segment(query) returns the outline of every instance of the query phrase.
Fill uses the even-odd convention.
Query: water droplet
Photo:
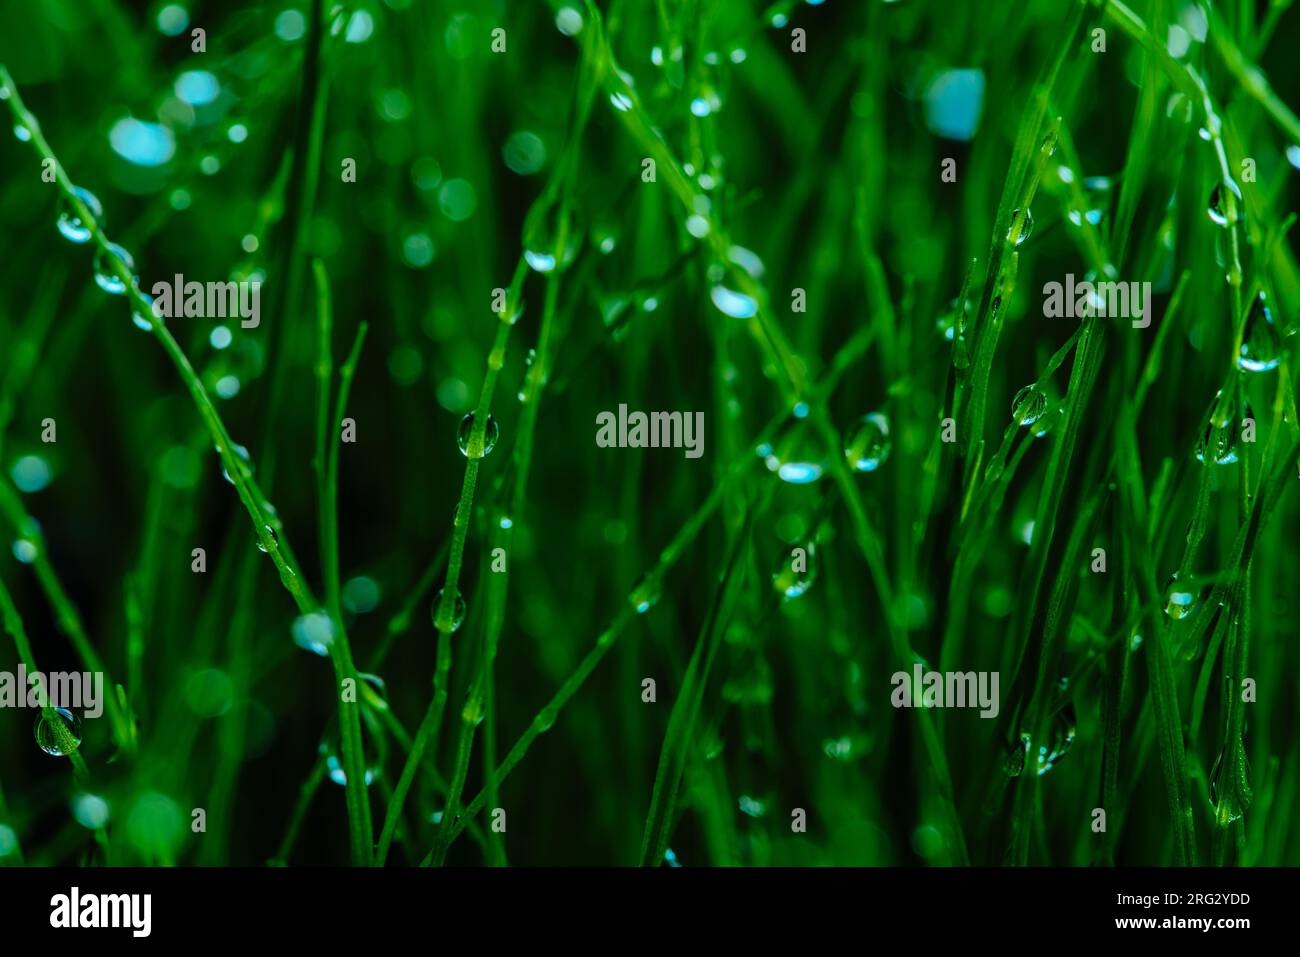
[[[1210,196],[1207,212],[1211,220],[1219,226],[1228,227],[1240,221],[1244,208],[1241,191],[1233,180],[1228,179],[1215,186]]]
[[[25,493],[32,493],[40,491],[48,486],[52,477],[49,465],[44,458],[38,455],[24,455],[17,459],[10,468],[10,475],[17,487]]]
[[[661,596],[661,581],[652,573],[646,575],[633,590],[629,596],[629,602],[638,614],[643,614],[650,610],[658,601]]]
[[[788,600],[798,598],[806,594],[816,580],[818,569],[815,543],[810,542],[805,546],[793,548],[783,552],[776,571],[772,575],[773,584],[778,593]]]
[[[1018,391],[1013,401],[1012,415],[1017,424],[1024,426],[1032,425],[1040,419],[1046,410],[1047,400],[1046,394],[1033,385],[1028,385]]]
[[[1170,618],[1177,620],[1187,617],[1194,611],[1197,601],[1197,595],[1190,587],[1180,584],[1178,580],[1178,573],[1174,572],[1171,576],[1166,586],[1166,593],[1167,597],[1165,611]]]
[[[1241,348],[1236,362],[1241,369],[1251,372],[1263,372],[1275,369],[1280,365],[1282,351],[1280,339],[1265,294],[1261,291],[1253,303],[1247,318]]]
[[[72,800],[72,809],[75,820],[84,827],[90,830],[97,830],[104,827],[110,819],[110,806],[106,800],[96,795],[88,793],[81,793]]]
[[[244,445],[232,444],[231,451],[239,464],[240,474],[246,479],[253,474],[253,468],[249,451]],[[222,474],[224,479],[232,485],[236,484],[223,463]]]
[[[453,605],[449,627],[445,629],[448,633],[456,632],[463,623],[466,615],[467,607],[463,596],[457,593]],[[439,616],[443,597],[444,589],[440,589],[433,599],[432,608],[432,619],[435,629],[444,630],[439,624]]]
[[[53,718],[61,722],[61,728],[56,728],[44,711],[36,722],[34,728],[35,739],[41,750],[52,756],[62,756],[77,750],[82,740],[82,721],[70,711],[63,708],[53,708],[52,713]]]
[[[1011,746],[1004,760],[1003,769],[1005,774],[1009,777],[1019,777],[1023,772],[1026,762],[1026,758],[1031,745],[1030,734],[1022,733],[1018,741]]]
[[[629,112],[633,106],[633,102],[629,96],[621,92],[615,92],[610,95],[610,102],[615,109],[621,112]]]
[[[889,422],[886,416],[879,412],[872,412],[863,417],[857,432],[844,452],[854,470],[861,472],[876,471],[887,459],[891,449]]]
[[[290,628],[295,645],[320,656],[327,657],[334,638],[334,627],[331,618],[323,612],[315,612],[298,617]]]
[[[766,812],[766,805],[762,802],[755,799],[747,795],[741,794],[738,800],[738,806],[740,811],[748,816],[755,818],[761,818]]]
[[[1077,723],[1073,704],[1068,704],[1053,718],[1051,733],[1051,749],[1039,747],[1037,774],[1041,776],[1049,771],[1063,758],[1073,745],[1077,731]]]
[[[1195,454],[1197,460],[1204,464],[1228,465],[1239,461],[1236,446],[1236,424],[1230,418],[1221,423],[1215,422],[1215,417],[1211,416],[1207,421]]]
[[[482,439],[482,449],[476,454],[471,456],[471,441],[475,418],[475,413],[470,412],[463,417],[458,428],[457,441],[458,447],[465,457],[482,458],[491,453],[497,443],[499,436],[499,428],[493,417],[489,413]]]
[[[557,203],[532,210],[529,215],[523,231],[524,259],[533,270],[542,273],[562,271],[575,260],[581,244],[581,232],[569,224],[560,222],[561,207]],[[561,248],[561,234],[565,237]]]
[[[153,327],[151,320],[139,307],[133,299],[131,306],[132,323],[142,331],[153,332]],[[150,307],[149,312],[155,315],[159,314],[155,305],[155,301],[153,297],[147,294],[141,294]],[[163,317],[158,316],[160,323]]]
[[[781,480],[791,484],[810,484],[820,479],[823,473],[823,469],[821,465],[811,462],[786,462],[779,464],[776,470],[778,476]]]
[[[116,243],[109,243],[106,248],[100,248],[96,253],[94,259],[94,278],[99,287],[110,294],[119,295],[126,293],[127,285],[117,273],[106,252],[120,261],[128,273],[134,276],[135,266],[133,259],[129,252]]]
[[[714,305],[723,313],[734,318],[746,319],[755,316],[758,310],[757,303],[752,297],[732,290],[719,284],[712,287],[710,295]]]
[[[964,310],[960,298],[954,298],[951,302],[948,310],[936,320],[936,327],[948,342],[952,342],[957,335],[966,329],[969,316],[969,303],[966,303]]]
[[[337,727],[337,721],[335,719],[325,741],[321,743],[320,751],[325,757],[329,778],[337,785],[346,786],[347,778],[341,755],[341,749]],[[367,730],[366,723],[362,723],[362,747],[364,763],[364,783],[368,788],[379,775],[379,767],[370,752],[366,735]]]
[[[255,540],[256,546],[261,553],[269,554],[269,549],[260,535]],[[269,525],[264,525],[264,534],[275,545],[275,530]]]
[[[1023,244],[1032,233],[1034,224],[1032,213],[1029,209],[1022,210],[1018,208],[1013,210],[1011,224],[1008,231],[1007,240],[1017,247]]]
[[[56,225],[60,233],[71,242],[81,244],[90,240],[93,234],[89,225],[83,222],[71,201],[64,197],[61,202],[61,211]],[[93,193],[81,187],[74,186],[73,191],[95,220],[102,226],[103,220],[102,204]]]
[[[732,245],[728,252],[729,260],[739,266],[752,278],[756,280],[761,279],[765,271],[764,264],[756,253],[744,247],[737,245]]]

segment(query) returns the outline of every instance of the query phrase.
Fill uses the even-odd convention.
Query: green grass
[[[787,2],[471,4],[315,1],[227,12],[196,3],[175,37],[158,27],[162,4],[101,4],[71,20],[14,5],[0,8],[0,106],[26,134],[0,144],[0,212],[10,251],[0,265],[0,522],[15,547],[0,557],[0,603],[17,667],[104,672],[107,708],[64,761],[36,749],[29,710],[0,710],[0,824],[14,836],[1,863],[168,864],[1294,864],[1300,861],[1293,537],[1300,442],[1293,375],[1300,288],[1292,230],[1300,189],[1297,16],[1288,3],[1132,3]],[[201,281],[264,276],[259,328],[152,315],[148,290],[177,271]],[[1092,272],[1154,286],[1149,329],[1116,318],[1046,319],[1043,285]],[[705,451],[597,448],[595,417],[617,407],[705,412]],[[1000,712],[890,707],[891,676],[913,667],[1000,674]],[[979,123],[969,143],[935,135],[926,90],[951,69],[980,70]],[[157,166],[129,160],[120,119],[161,121],[170,152]],[[868,412],[886,417],[888,450],[875,469],[857,472],[846,454]],[[129,248],[136,268],[108,257],[125,296],[107,296],[92,282],[90,253]],[[208,70],[221,91],[212,103],[185,104],[178,76]],[[803,595],[783,596],[794,548],[814,556]],[[327,666],[290,637],[328,620]],[[53,227],[61,209],[87,224],[89,242],[69,245]],[[190,51],[189,25],[207,30],[207,52]],[[73,186],[100,198],[98,217]]]

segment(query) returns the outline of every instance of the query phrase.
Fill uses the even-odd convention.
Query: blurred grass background
[[[456,447],[501,330],[492,290],[509,287],[511,326],[490,408],[500,440],[480,464],[459,582],[468,613],[451,640],[447,713],[406,799],[389,861],[516,864],[1298,863],[1297,774],[1294,342],[1300,294],[1291,224],[1300,173],[1296,14],[1287,3],[841,2],[570,2],[149,3],[2,0],[0,57],[71,181],[99,197],[108,235],[132,252],[142,291],[168,279],[263,279],[261,326],[183,318],[167,323],[239,443],[315,593],[324,593],[316,454],[317,261],[331,291],[336,368],[364,320],[369,326],[347,407],[358,441],[339,447],[340,618],[364,681],[362,727],[376,840],[433,689],[438,634],[432,620],[468,459]],[[306,628],[212,451],[213,441],[167,356],[92,279],[92,247],[67,244],[54,227],[63,201],[29,142],[0,137],[0,432],[6,548],[0,566],[42,671],[81,670],[74,612],[121,693],[135,738],[122,748],[106,718],[84,722],[85,776],[35,746],[31,710],[0,709],[0,863],[346,863],[349,815],[338,784],[338,692],[327,662],[294,643]],[[1042,318],[1042,284],[1107,271],[1154,287],[1153,324]],[[1001,672],[1001,715],[893,709],[890,676],[916,660],[931,668]],[[705,457],[595,446],[595,414],[618,408],[705,412]],[[1235,462],[1202,464],[1208,417],[1237,424],[1251,409],[1258,441],[1228,436]],[[462,805],[482,791],[486,810],[446,849],[446,784],[464,775]],[[1223,229],[1206,213],[1224,173],[1219,148],[1243,197],[1241,222]],[[492,796],[483,769],[550,722]],[[1045,414],[1023,429],[1012,418],[1013,398],[1033,383]],[[813,570],[795,583],[787,574],[792,548],[810,549]],[[1241,342],[1272,363],[1267,372],[1239,368]],[[559,269],[528,269],[523,253],[557,254]],[[873,467],[857,472],[842,452],[856,440]],[[1257,700],[1238,705],[1241,677],[1257,681]],[[1034,216],[1014,246],[1013,209]],[[494,546],[507,547],[508,574],[492,571]]]

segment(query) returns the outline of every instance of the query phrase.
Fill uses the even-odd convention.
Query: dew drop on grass
[[[322,657],[327,657],[334,637],[334,630],[332,621],[328,615],[322,612],[314,612],[297,617],[291,628],[291,634],[295,645]]]
[[[638,583],[629,596],[629,602],[638,615],[648,612],[657,603],[661,596],[661,584],[658,578],[652,574],[649,574]]]
[[[539,273],[562,271],[575,260],[581,244],[581,233],[570,225],[562,229],[559,220],[561,209],[557,204],[531,212],[525,225],[523,239],[524,257],[530,268]],[[565,238],[562,247],[560,240],[561,232]]]
[[[815,544],[810,542],[799,550],[803,553],[797,555],[794,548],[782,553],[780,562],[772,576],[774,588],[786,600],[796,599],[807,593],[817,578],[818,564]]]
[[[132,321],[135,326],[145,332],[153,332],[153,326],[150,318],[143,313],[133,300],[131,309]],[[149,303],[151,312],[157,312],[154,308],[154,301],[153,297],[146,294],[142,294],[144,299]]]
[[[1243,209],[1242,193],[1234,180],[1228,179],[1215,186],[1210,196],[1207,211],[1210,218],[1214,223],[1222,227],[1231,226],[1240,220]]]
[[[720,284],[712,286],[710,294],[711,299],[716,308],[724,314],[734,318],[746,319],[755,316],[758,310],[756,301],[752,297],[732,290]]]
[[[1041,776],[1049,771],[1063,758],[1073,745],[1077,732],[1077,720],[1072,704],[1068,704],[1053,718],[1051,732],[1051,748],[1039,747],[1037,774]]]
[[[891,449],[889,421],[886,416],[879,412],[872,412],[862,417],[858,430],[845,450],[846,457],[855,471],[867,472],[876,470],[887,460]]]
[[[52,724],[51,718],[44,713],[37,719],[34,728],[35,739],[42,751],[53,756],[62,756],[76,750],[80,746],[82,739],[82,721],[70,711],[63,708],[52,708],[53,719],[61,722],[61,731]],[[71,745],[67,746],[70,738]]]
[[[455,598],[449,624],[448,633],[455,632],[463,624],[467,610],[466,602],[463,596],[458,593]],[[437,630],[442,630],[439,625],[439,616],[444,590],[440,589],[433,599],[431,616],[434,626]]]
[[[331,781],[340,786],[346,786],[347,778],[341,755],[341,749],[337,740],[337,732],[329,740],[321,745],[321,753],[325,756],[327,770]],[[364,778],[365,784],[368,788],[377,776],[379,772],[366,755]]]
[[[763,278],[765,270],[764,264],[758,255],[750,249],[737,245],[732,245],[728,251],[728,259],[742,269],[752,278],[756,280]]]
[[[1022,733],[1019,737],[1018,741],[1012,744],[1004,759],[1003,766],[1004,773],[1009,777],[1019,777],[1024,771],[1026,760],[1031,744],[1031,737],[1026,733]]]
[[[779,478],[790,484],[809,484],[817,481],[822,477],[823,469],[821,465],[813,462],[787,462],[779,464],[776,471]]]
[[[1179,582],[1177,571],[1171,575],[1166,587],[1166,600],[1165,611],[1168,616],[1175,620],[1183,619],[1192,613],[1196,607],[1197,595],[1191,588]]]
[[[231,451],[239,463],[241,474],[246,478],[252,475],[253,471],[250,453],[244,445],[232,444]],[[222,473],[224,479],[232,485],[237,484],[223,464]]]
[[[269,554],[269,549],[264,542],[262,537],[258,536],[255,540],[257,549],[264,554]],[[264,525],[264,532],[265,536],[270,539],[273,544],[275,543],[275,530],[269,525]]]
[[[1011,224],[1009,228],[1007,238],[1014,246],[1019,247],[1029,238],[1033,231],[1034,221],[1032,213],[1029,209],[1022,210],[1018,208],[1013,210]]]
[[[499,435],[499,428],[493,417],[489,413],[482,440],[482,451],[478,454],[471,457],[471,438],[474,426],[475,412],[470,412],[463,417],[458,428],[457,441],[458,447],[462,454],[469,458],[482,458],[491,453],[498,441]]]
[[[1202,437],[1196,449],[1196,459],[1204,464],[1228,465],[1238,461],[1235,439],[1236,427],[1230,420],[1220,426],[1211,418],[1206,424]]]
[[[115,265],[110,260],[110,256],[115,257],[126,269],[129,274],[134,275],[135,267],[134,261],[130,253],[118,244],[109,243],[106,248],[97,249],[94,259],[94,277],[98,286],[106,292],[115,295],[120,295],[126,293],[127,285],[116,272]]]
[[[92,236],[92,231],[88,224],[84,223],[70,200],[65,197],[61,200],[61,211],[56,223],[59,232],[72,243],[82,244],[88,242]],[[95,220],[102,225],[103,221],[102,205],[95,195],[82,187],[74,186],[73,191]]]
[[[1252,305],[1247,318],[1242,343],[1237,361],[1239,368],[1249,372],[1263,372],[1276,369],[1280,364],[1282,351],[1280,339],[1264,292],[1260,292]]]
[[[1018,391],[1013,401],[1012,414],[1015,421],[1022,426],[1032,425],[1040,419],[1046,410],[1047,402],[1046,394],[1033,385],[1028,385]]]

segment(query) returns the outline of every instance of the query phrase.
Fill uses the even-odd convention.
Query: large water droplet
[[[93,264],[95,281],[100,288],[111,294],[120,295],[126,293],[127,285],[118,274],[110,257],[114,257],[125,267],[127,272],[134,277],[135,265],[131,254],[118,244],[110,243],[105,247],[96,251]]]
[[[1263,372],[1275,369],[1280,365],[1282,351],[1280,338],[1267,303],[1265,293],[1261,291],[1253,303],[1247,318],[1241,348],[1236,362],[1241,369],[1251,372]]]
[[[1171,618],[1177,620],[1187,617],[1194,611],[1197,601],[1197,594],[1193,589],[1180,583],[1178,573],[1174,572],[1171,576],[1166,586],[1166,601],[1165,612]]]
[[[637,585],[629,596],[629,602],[638,614],[643,614],[650,610],[658,601],[661,596],[661,583],[657,576],[652,573],[646,575]]]
[[[734,318],[747,319],[756,315],[758,308],[756,301],[751,297],[718,284],[712,287],[710,294],[713,304],[723,313]]]
[[[532,210],[526,222],[523,233],[524,259],[533,270],[542,273],[562,271],[575,260],[581,244],[582,233],[571,224],[565,224],[562,230],[559,216],[562,211],[560,204],[552,204]]]
[[[154,330],[150,316],[145,314],[133,300],[131,311],[132,321],[135,326],[143,331],[150,332]],[[158,311],[155,305],[155,301],[152,296],[146,294],[142,294],[143,298],[148,302],[150,307],[149,312],[156,315]],[[159,315],[159,322],[163,320]]]
[[[1231,416],[1222,423],[1216,422],[1213,414],[1206,422],[1202,436],[1195,453],[1196,459],[1204,464],[1228,465],[1238,461],[1236,442],[1237,427]]]
[[[1022,733],[1019,738],[1009,749],[1004,759],[1003,768],[1005,774],[1009,777],[1019,777],[1023,772],[1031,743],[1030,734]]]
[[[849,462],[856,471],[863,472],[873,471],[880,467],[888,458],[891,448],[889,423],[887,417],[879,412],[872,412],[863,417],[857,432],[844,451]]]
[[[786,599],[793,599],[801,597],[811,588],[816,578],[818,569],[815,544],[810,542],[805,546],[794,548],[783,554],[780,562],[772,577],[774,588]]]
[[[320,747],[320,752],[325,758],[328,774],[331,781],[340,786],[346,786],[347,778],[342,757],[341,746],[337,723],[335,718]],[[365,785],[369,787],[381,773],[382,759],[374,753],[374,744],[371,740],[374,735],[367,722],[363,721],[361,738]]]
[[[1023,244],[1032,234],[1034,223],[1032,212],[1027,208],[1023,210],[1018,208],[1013,211],[1007,238],[1013,245],[1017,247]]]
[[[82,721],[70,711],[63,708],[53,708],[51,718],[43,712],[36,722],[34,728],[35,739],[39,747],[46,753],[53,756],[63,756],[77,750],[82,740]],[[52,723],[51,719],[61,721],[61,728],[57,729]]]
[[[1244,209],[1241,191],[1235,182],[1229,179],[1215,186],[1210,196],[1207,212],[1211,220],[1219,226],[1228,227],[1241,220]]]
[[[231,451],[238,463],[241,476],[247,479],[253,474],[253,468],[249,451],[244,445],[232,444]],[[235,481],[223,464],[222,473],[223,477],[229,484],[236,485]]]
[[[89,225],[83,222],[71,201],[64,197],[61,203],[61,211],[56,224],[59,231],[65,238],[74,243],[81,244],[91,240],[92,231]],[[103,221],[102,205],[95,195],[82,187],[73,186],[73,191],[95,220],[102,225]]]
[[[475,418],[475,413],[471,412],[466,414],[462,419],[458,428],[457,441],[458,447],[465,457],[482,458],[491,453],[497,443],[499,436],[499,428],[493,417],[489,413],[482,439],[482,450],[471,456],[471,440]]]
[[[466,615],[467,607],[463,596],[457,593],[453,606],[450,620],[446,629],[448,633],[455,632],[462,625]],[[440,589],[434,598],[432,606],[432,619],[435,629],[444,630],[439,624],[439,618],[444,590]]]
[[[779,464],[776,469],[778,477],[783,481],[792,484],[808,484],[818,481],[823,473],[822,465],[812,462],[785,462]]]
[[[1033,385],[1029,385],[1020,389],[1014,397],[1012,411],[1013,418],[1020,426],[1030,426],[1039,420],[1046,410],[1047,400],[1046,394]]]
[[[334,638],[334,629],[332,619],[324,612],[315,612],[300,616],[294,621],[291,630],[294,643],[299,647],[323,657],[327,657]]]

